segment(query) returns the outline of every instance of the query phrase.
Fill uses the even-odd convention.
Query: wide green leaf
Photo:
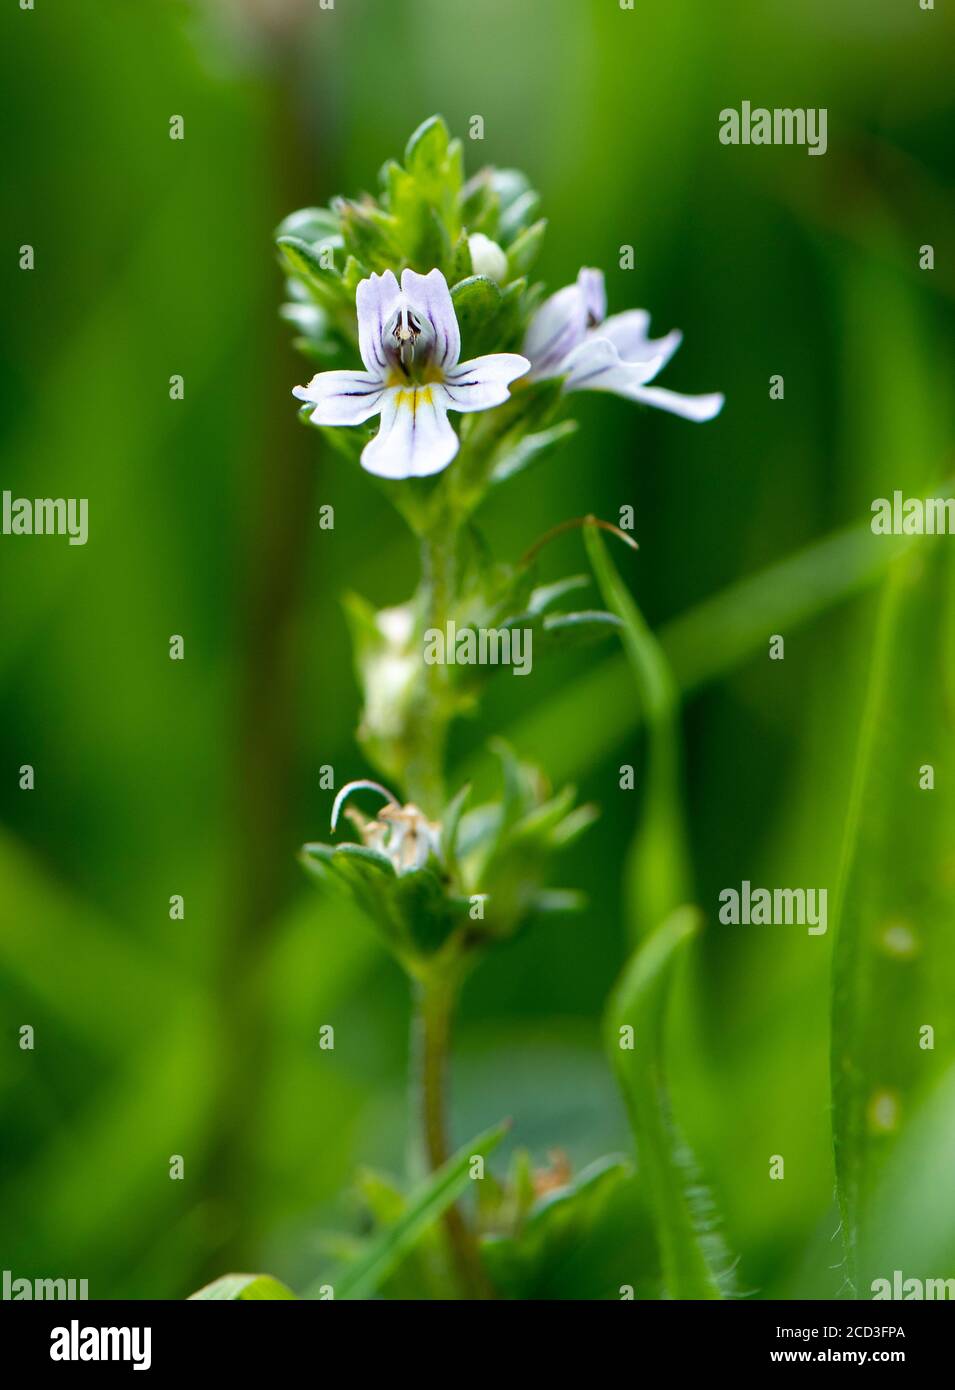
[[[928,541],[895,563],[883,589],[872,651],[868,692],[862,716],[835,909],[832,1034],[833,1127],[837,1177],[848,1282],[864,1292],[873,1276],[885,1274],[868,1250],[887,1214],[875,1196],[888,1157],[905,1133],[922,1094],[951,1060],[950,1013],[955,984],[955,953],[950,932],[955,913],[952,846],[955,841],[955,758],[952,745],[951,701],[955,671],[955,572],[945,547]]]
[[[298,1297],[281,1282],[269,1275],[231,1274],[221,1277],[190,1295],[189,1301],[255,1301],[294,1300]]]

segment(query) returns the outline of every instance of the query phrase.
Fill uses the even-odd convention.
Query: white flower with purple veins
[[[459,439],[447,417],[448,410],[467,413],[493,408],[508,399],[510,382],[526,374],[531,364],[522,356],[510,353],[489,354],[460,364],[460,333],[447,281],[437,268],[425,276],[405,268],[400,285],[391,270],[359,282],[356,295],[360,352],[366,372],[329,371],[316,374],[307,386],[294,388],[293,394],[308,405],[311,423],[329,426],[354,426],[381,415],[380,430],[362,451],[361,465],[373,474],[393,480],[437,474],[447,466],[458,451]]]
[[[692,397],[649,384],[678,349],[683,335],[676,330],[655,341],[648,336],[650,317],[645,310],[632,310],[606,318],[606,297],[603,273],[596,269],[582,268],[575,284],[565,287],[544,302],[529,325],[522,350],[532,362],[531,377],[538,380],[563,375],[565,391],[588,390],[606,391],[698,421],[713,419],[723,407],[724,397],[720,392]]]

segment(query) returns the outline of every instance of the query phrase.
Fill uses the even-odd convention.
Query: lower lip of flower
[[[420,389],[443,381],[443,373],[431,363],[421,363],[416,371],[413,363],[404,371],[396,367],[392,368],[389,372],[386,379],[386,386],[399,388],[403,391],[416,387]]]
[[[409,387],[405,386],[399,389],[396,398],[396,406],[399,410],[403,407],[415,409],[422,405],[432,405],[432,391],[430,386],[416,386]]]

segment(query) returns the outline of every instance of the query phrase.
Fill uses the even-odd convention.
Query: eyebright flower
[[[387,803],[372,821],[352,807],[343,813],[358,830],[364,845],[388,857],[398,874],[423,868],[431,855],[439,856],[441,826],[427,819],[423,813],[411,803],[402,806],[386,788],[373,781],[361,780],[349,783],[339,791],[334,803],[331,818],[332,831],[336,828],[339,813],[344,802],[354,791],[364,789],[376,791],[386,798]]]
[[[676,330],[655,341],[648,336],[650,316],[645,310],[631,310],[606,318],[606,295],[603,273],[597,269],[581,268],[576,283],[562,288],[542,304],[529,325],[522,350],[532,361],[531,378],[539,379],[563,376],[565,391],[588,390],[606,391],[700,422],[714,418],[723,407],[724,397],[720,392],[692,397],[648,384],[674,355],[682,340],[682,334]]]
[[[356,296],[360,351],[366,372],[332,371],[319,373],[304,387],[296,387],[292,393],[311,407],[308,418],[317,425],[355,426],[381,414],[380,430],[362,451],[361,465],[372,474],[391,479],[428,476],[442,471],[456,455],[460,442],[446,415],[449,410],[465,413],[493,408],[508,399],[510,383],[527,372],[531,363],[516,353],[489,354],[460,364],[460,333],[446,278],[437,268],[424,276],[405,268],[400,285],[391,270],[359,282]]]

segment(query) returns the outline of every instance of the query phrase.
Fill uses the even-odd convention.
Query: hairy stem
[[[443,663],[423,663],[420,706],[414,712],[413,726],[410,732],[410,753],[406,777],[409,795],[430,817],[439,818],[445,802],[444,764],[450,709],[448,667]],[[452,525],[439,520],[422,539],[422,577],[419,595],[419,609],[422,621],[422,634],[432,628],[444,632],[450,613],[454,584],[454,533]]]
[[[447,1077],[449,1062],[451,1024],[457,995],[457,985],[447,980],[429,980],[417,983],[414,1004],[413,1039],[421,1132],[428,1167],[433,1172],[446,1161],[451,1151],[447,1128]],[[459,1207],[455,1204],[444,1213],[443,1221],[451,1256],[462,1290],[466,1297],[481,1299],[493,1296],[481,1264],[476,1238]]]
[[[416,982],[412,1031],[413,1088],[419,1113],[421,1144],[428,1169],[435,1172],[451,1153],[447,1122],[447,1076],[449,1068],[451,1028],[461,975],[453,964]],[[413,717],[406,779],[408,794],[431,818],[440,819],[446,802],[445,773],[447,731],[452,711],[450,673],[446,664],[422,662],[421,699]],[[447,504],[437,507],[422,537],[422,574],[418,606],[422,634],[433,628],[443,632],[451,615],[456,579],[454,569],[457,520],[453,507]],[[453,1204],[442,1217],[451,1259],[463,1296],[476,1299],[494,1297],[481,1265],[476,1237],[459,1206]]]

